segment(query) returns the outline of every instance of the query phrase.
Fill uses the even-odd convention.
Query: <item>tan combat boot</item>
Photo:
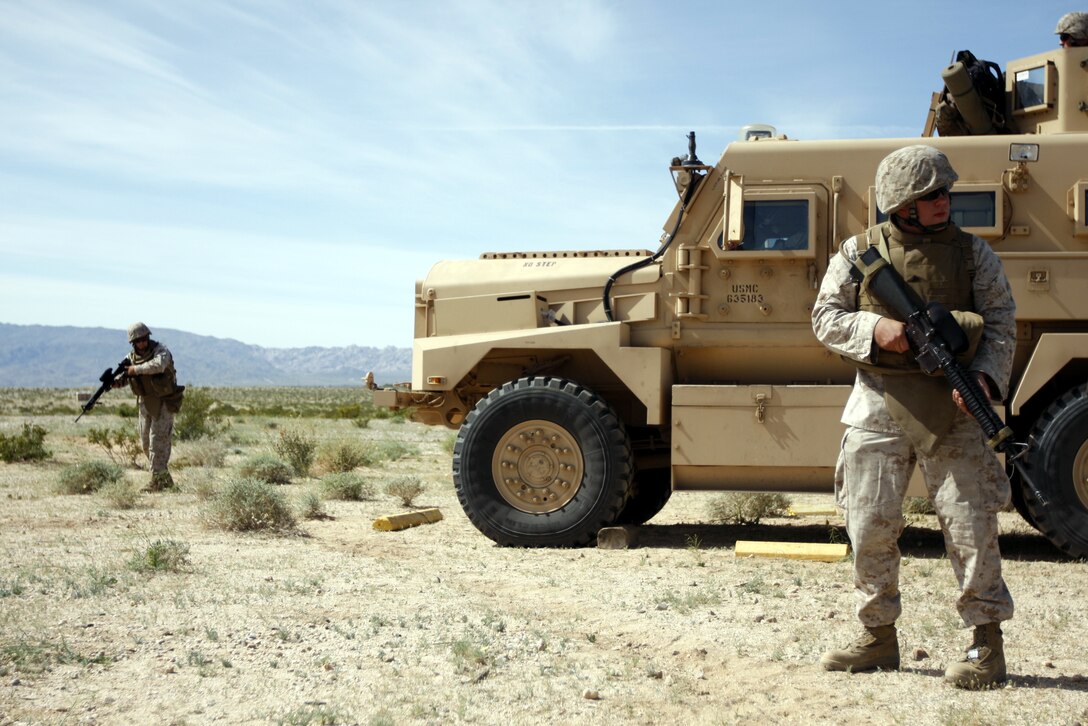
[[[174,488],[175,484],[169,471],[157,471],[152,473],[151,480],[145,491],[155,492]]]
[[[998,622],[975,626],[972,644],[967,651],[965,659],[948,667],[945,673],[945,680],[958,687],[970,689],[982,689],[1005,681],[1007,676],[1006,665],[1003,649],[1003,636]]]
[[[877,669],[890,670],[897,670],[901,664],[895,624],[866,628],[866,633],[847,649],[829,651],[822,656],[820,662],[825,670],[855,672],[868,671]]]

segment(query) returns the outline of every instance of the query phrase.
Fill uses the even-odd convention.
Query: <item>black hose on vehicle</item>
[[[671,244],[679,228],[686,210],[686,206],[703,177],[699,175],[693,174],[692,179],[680,201],[680,211],[673,229],[666,237],[656,252],[652,255],[622,268],[609,277],[604,287],[602,300],[607,322],[614,322],[613,314],[610,297],[611,290],[619,276],[652,264],[660,258]]]

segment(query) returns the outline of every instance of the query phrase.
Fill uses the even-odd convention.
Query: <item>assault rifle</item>
[[[938,302],[925,303],[915,291],[907,285],[895,268],[884,259],[877,248],[871,246],[859,256],[859,263],[851,267],[851,277],[859,283],[868,276],[868,289],[897,316],[903,320],[910,349],[922,370],[931,376],[940,370],[953,388],[960,394],[966,407],[982,428],[990,448],[1006,455],[1007,460],[1013,464],[1039,504],[1045,506],[1047,500],[1035,485],[1021,460],[1030,445],[1015,441],[1012,431],[993,410],[989,397],[975,376],[961,365],[956,358],[970,348],[968,336],[946,307]]]
[[[107,368],[99,378],[101,385],[94,393],[88,401],[81,407],[82,411],[77,417],[75,421],[78,422],[81,417],[92,409],[100,397],[106,392],[113,387],[115,383],[124,381],[126,377],[126,370],[131,364],[129,358],[125,357],[114,369]]]

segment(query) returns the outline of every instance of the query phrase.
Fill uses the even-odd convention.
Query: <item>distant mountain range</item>
[[[348,386],[360,384],[367,371],[373,371],[379,384],[407,381],[411,376],[411,350],[407,348],[351,346],[341,347],[267,348],[236,341],[163,328],[155,328],[152,338],[166,345],[174,356],[179,384],[207,386]],[[130,352],[124,330],[65,326],[19,325],[0,323],[0,387],[79,387],[98,386],[97,379],[106,367],[113,367]]]

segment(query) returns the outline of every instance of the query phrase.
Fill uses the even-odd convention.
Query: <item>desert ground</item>
[[[903,539],[901,646],[904,667],[897,673],[825,673],[817,664],[820,653],[856,637],[850,559],[832,563],[735,557],[736,540],[840,541],[844,535],[840,516],[776,517],[754,525],[721,524],[709,516],[716,493],[676,493],[661,513],[639,531],[637,546],[626,550],[500,548],[478,532],[459,509],[450,474],[449,431],[413,423],[301,417],[276,409],[276,415],[231,407],[222,463],[184,466],[201,442],[175,445],[177,491],[141,494],[132,508],[119,508],[100,494],[60,494],[56,483],[66,466],[107,455],[87,441],[87,427],[132,425],[108,405],[73,424],[71,392],[39,394],[0,390],[0,433],[11,435],[29,421],[46,428],[51,459],[0,466],[0,724],[732,724],[736,723],[895,724],[1088,724],[1088,666],[1083,639],[1088,621],[1088,564],[1065,559],[1014,513],[1001,514],[1006,575],[1018,612],[1005,628],[1010,679],[1006,686],[982,693],[957,690],[942,682],[943,667],[960,657],[970,638],[955,613],[956,586],[933,515],[912,515]],[[324,518],[299,518],[295,530],[273,534],[226,531],[210,525],[206,509],[248,456],[270,451],[283,430],[372,443],[401,442],[404,456],[356,469],[375,489],[367,500],[323,500]],[[433,506],[442,510],[442,521],[391,533],[373,529],[375,518]],[[188,554],[176,567],[143,570],[132,565],[152,544],[166,540]],[[383,481],[414,475],[427,487],[409,507],[383,492]],[[295,507],[320,485],[316,473],[276,488]],[[797,503],[831,505],[831,495],[794,496]],[[148,472],[127,468],[124,479],[142,485]]]

